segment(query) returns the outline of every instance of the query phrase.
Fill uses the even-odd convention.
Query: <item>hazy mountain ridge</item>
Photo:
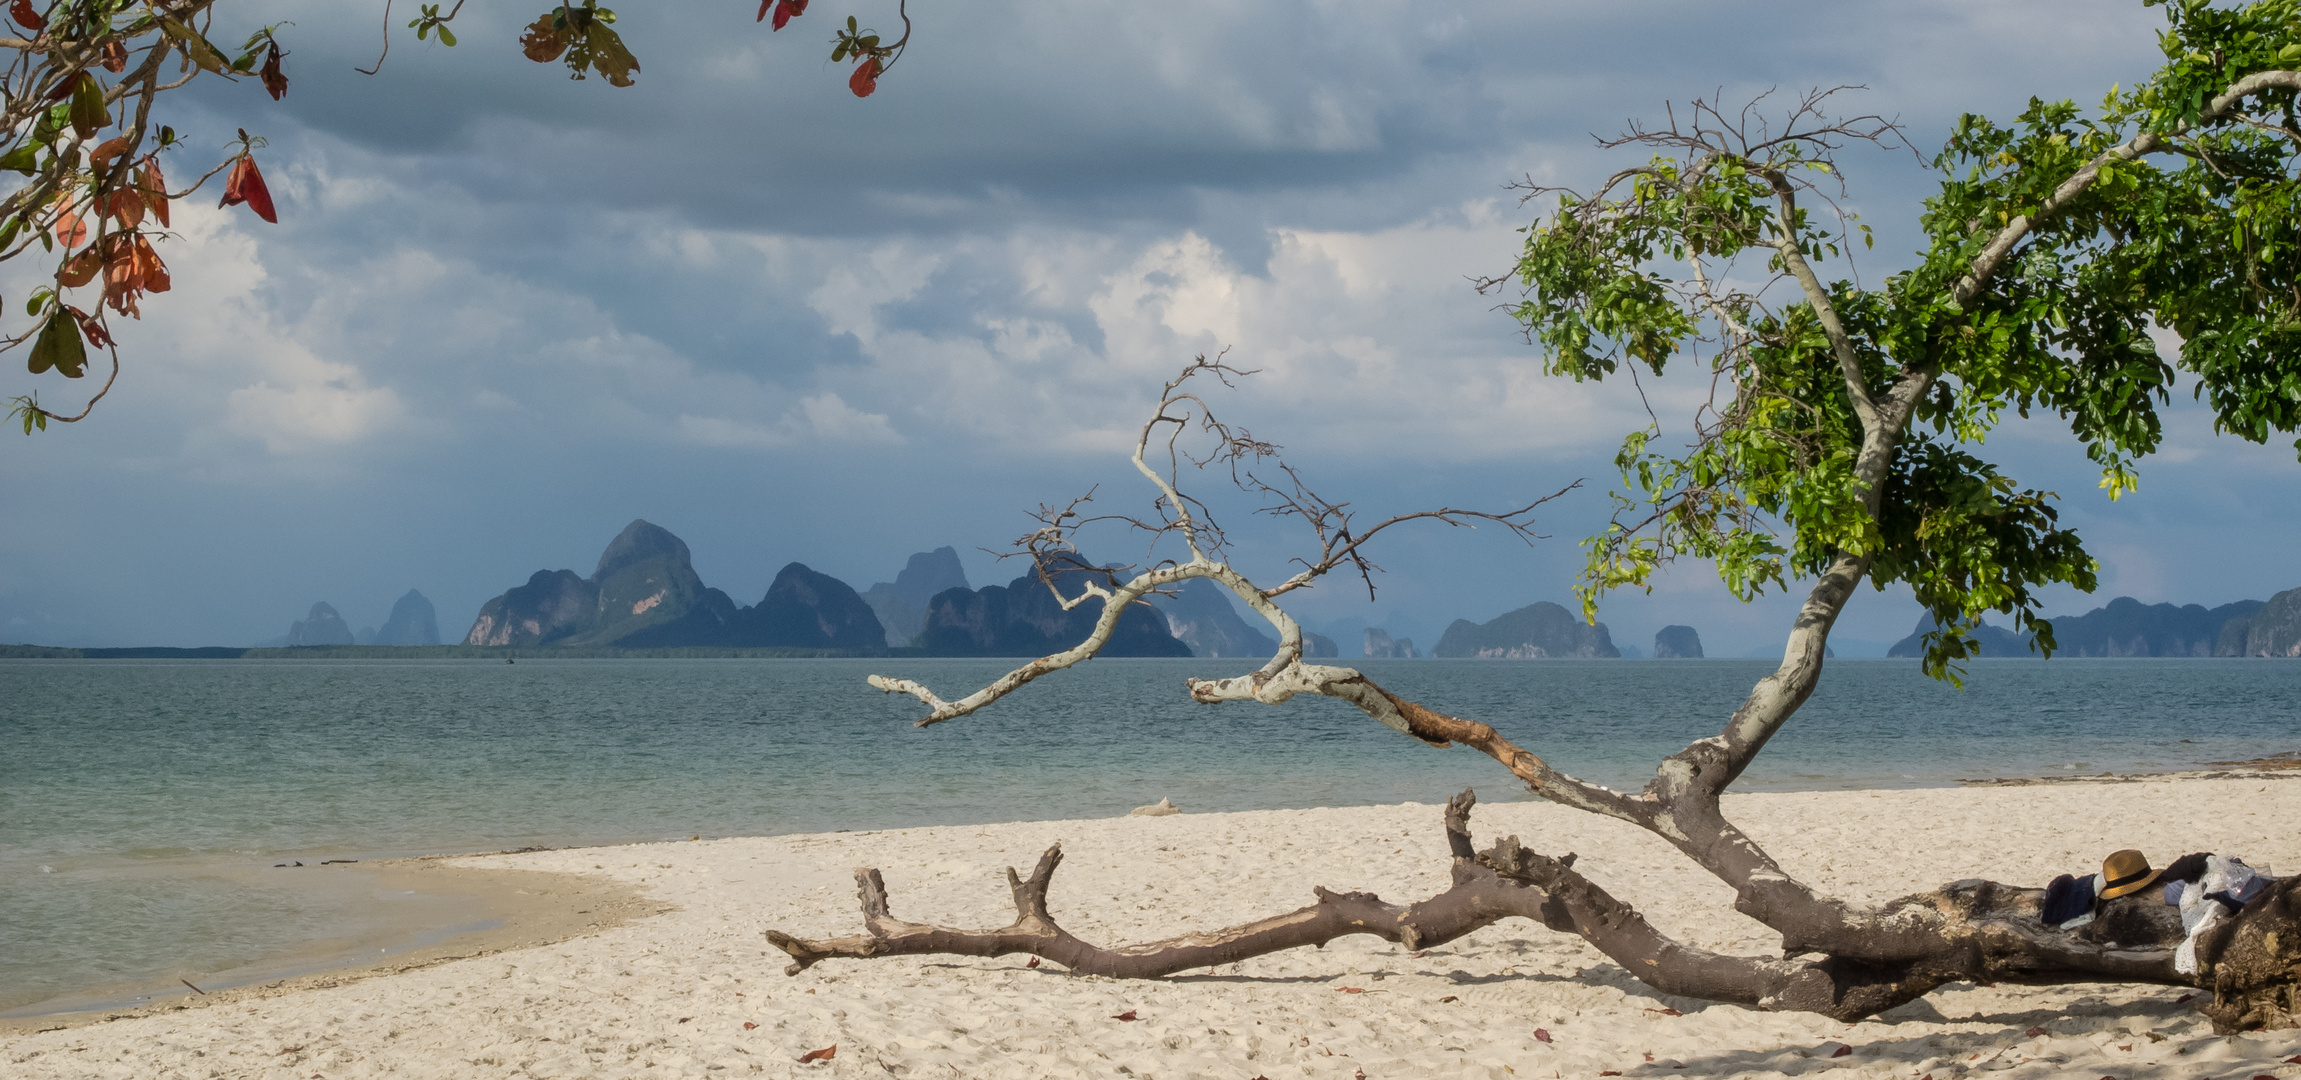
[[[2082,615],[2051,618],[2058,657],[2226,657],[2301,656],[2301,587],[2278,593],[2268,601],[2243,600],[2208,609],[2201,605],[2145,604],[2130,597],[2119,597]],[[1983,657],[2033,656],[2031,635],[1984,623],[1975,633]],[[1929,615],[1921,617],[1912,633],[1888,649],[1888,657],[1922,656],[1924,635],[1938,626]]]

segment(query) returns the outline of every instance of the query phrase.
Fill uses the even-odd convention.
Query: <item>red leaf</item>
[[[1539,1042],[1546,1044],[1552,1043],[1553,1038],[1550,1032],[1543,1028],[1536,1028],[1533,1034],[1534,1038]]]
[[[743,1030],[752,1030],[758,1028],[758,1023],[747,1021],[743,1025]]]
[[[835,1056],[838,1045],[834,1044],[826,1048],[812,1051],[801,1056],[798,1060],[802,1064],[833,1060]]]
[[[868,97],[875,91],[877,78],[882,69],[880,60],[876,57],[867,57],[859,64],[849,80],[850,90],[858,97]]]
[[[66,310],[70,312],[77,320],[84,336],[93,348],[108,348],[112,343],[107,330],[99,321],[76,308],[67,306]]]
[[[116,39],[106,43],[100,51],[101,63],[105,69],[116,74],[124,72],[128,57],[126,49],[123,43]]]
[[[1681,1011],[1671,1008],[1664,1007],[1659,1009],[1648,1007],[1644,1011],[1656,1012],[1664,1016],[1679,1017],[1684,1015]]]
[[[2191,994],[2184,994],[2176,999],[2176,1004],[2183,1003],[2193,999],[2197,995]]]
[[[1133,1022],[1138,1020],[1138,1015],[1136,1010],[1129,1010],[1120,1014],[1116,1014],[1110,1018],[1125,1022]]]
[[[776,0],[773,20],[771,30],[778,31],[785,27],[791,19],[803,14],[809,0]],[[762,17],[766,11],[766,5],[762,5]]]
[[[2298,1055],[2284,1059],[2283,1063],[2292,1064],[2301,1064],[2301,1055]]]
[[[1337,988],[1337,992],[1348,994],[1362,994],[1367,991],[1363,988],[1346,986]]]
[[[758,13],[755,21],[764,21],[777,0],[762,0]]]
[[[2048,1034],[2048,1030],[2040,1026],[2035,1026],[2025,1031],[2025,1037],[2036,1037]]]
[[[270,223],[278,223],[272,200],[260,172],[251,156],[243,155],[228,174],[224,197],[218,206],[225,207],[245,203],[262,219]]]
[[[10,0],[9,12],[12,19],[25,28],[36,31],[44,29],[46,24],[44,19],[37,11],[29,0]]]
[[[1852,1052],[1850,1045],[1842,1045],[1830,1055],[1833,1059],[1850,1055]]]
[[[1041,962],[1040,958],[1033,955],[1026,965],[1027,968],[1037,968]]]
[[[67,209],[57,217],[54,227],[54,232],[58,242],[68,248],[76,247],[85,242],[88,236],[88,229],[86,223],[78,213]]]
[[[169,200],[166,194],[166,183],[155,158],[147,155],[140,184],[141,192],[149,210],[163,228],[169,226]]]

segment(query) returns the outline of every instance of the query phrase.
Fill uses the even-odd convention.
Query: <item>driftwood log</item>
[[[1364,933],[1414,951],[1438,946],[1509,918],[1523,918],[1582,938],[1645,983],[1664,993],[1765,1009],[1815,1012],[1849,1022],[1877,1014],[1952,982],[2038,984],[2108,981],[2196,987],[2213,993],[2200,1007],[2222,1033],[2266,1026],[2291,1026],[2293,985],[2301,957],[2294,935],[2301,877],[2284,879],[2235,918],[2208,929],[2199,941],[2200,976],[2176,974],[2172,960],[2183,935],[2178,915],[2149,890],[2108,902],[2094,923],[2066,933],[2038,919],[2043,890],[1968,879],[1895,900],[1874,912],[1874,922],[1899,924],[1895,948],[1870,950],[1864,955],[1796,955],[1781,959],[1724,955],[1683,945],[1658,931],[1638,912],[1574,870],[1574,854],[1553,857],[1530,851],[1514,835],[1475,851],[1468,828],[1474,793],[1466,791],[1449,801],[1443,818],[1452,854],[1452,885],[1434,897],[1401,906],[1369,893],[1316,889],[1313,905],[1239,926],[1113,949],[1082,940],[1060,927],[1047,906],[1048,889],[1063,856],[1059,845],[1047,849],[1027,878],[1007,870],[1017,918],[1004,928],[965,931],[896,919],[878,869],[856,871],[866,932],[837,939],[809,940],[770,930],[765,937],[790,956],[792,976],[824,960],[920,955],[1037,956],[1082,974],[1121,978],[1158,978]]]

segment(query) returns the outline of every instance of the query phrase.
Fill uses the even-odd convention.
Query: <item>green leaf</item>
[[[27,141],[0,157],[0,169],[11,169],[26,175],[32,175],[37,167],[37,148]]]
[[[84,377],[87,360],[85,346],[77,322],[69,312],[60,307],[50,315],[34,346],[26,364],[31,374],[41,374],[53,367],[68,378]]]
[[[101,85],[92,73],[84,71],[79,75],[70,100],[70,121],[76,133],[85,141],[111,123],[110,111],[104,100],[104,92]]]
[[[437,29],[439,38],[442,44],[453,48],[457,43],[457,39],[451,30],[444,25],[439,25]]]
[[[173,18],[163,16],[159,21],[165,33],[180,44],[186,53],[199,67],[212,73],[221,74],[226,70],[226,65],[220,53],[200,34],[185,24]]]

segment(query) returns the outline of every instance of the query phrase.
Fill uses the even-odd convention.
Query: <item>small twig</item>
[[[186,979],[179,978],[179,982],[191,989],[197,994],[203,996],[207,996],[207,992],[203,990],[191,983]]]

